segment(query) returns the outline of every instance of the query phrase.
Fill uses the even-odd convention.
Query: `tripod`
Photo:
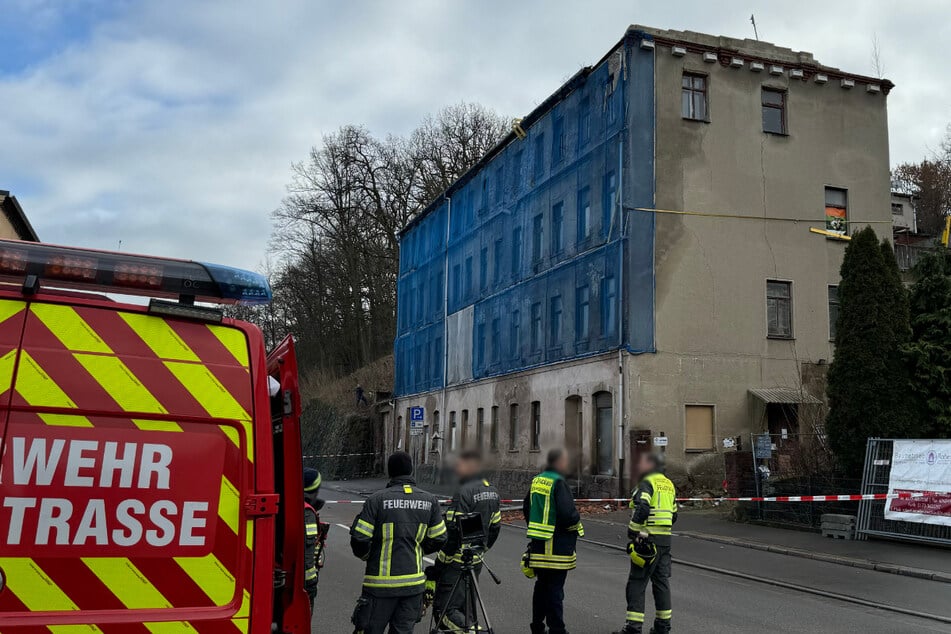
[[[448,632],[481,633],[494,634],[479,588],[475,572],[479,564],[475,562],[475,556],[482,549],[469,545],[463,545],[460,555],[462,560],[460,572],[451,589],[442,610],[437,614],[435,608],[433,612],[431,634],[438,634],[442,632]],[[463,624],[443,627],[444,620],[452,607],[458,592],[464,597],[464,606],[463,611],[465,619]],[[480,562],[496,584],[502,584],[500,580],[484,561]],[[479,616],[481,612],[483,626],[479,624]]]

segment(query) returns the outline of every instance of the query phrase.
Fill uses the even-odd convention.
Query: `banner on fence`
[[[891,520],[951,526],[951,440],[894,440],[889,483],[889,494],[925,494],[921,497],[891,498],[885,508],[885,518]]]

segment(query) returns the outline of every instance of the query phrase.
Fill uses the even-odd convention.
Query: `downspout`
[[[618,257],[619,280],[618,289],[618,328],[618,426],[617,430],[618,436],[617,444],[618,450],[618,498],[627,497],[624,488],[624,478],[626,458],[625,439],[625,422],[626,416],[625,409],[623,358],[623,330],[624,322],[623,318],[626,292],[624,282],[624,251],[626,243],[626,216],[623,205],[618,203],[617,210],[620,226]],[[624,199],[623,192],[623,143],[624,135],[620,134],[618,148],[618,199],[623,203]],[[625,121],[624,129],[628,128]],[[624,114],[626,119],[626,107]]]
[[[440,424],[448,430],[442,421],[448,421],[448,412],[446,411],[447,399],[449,345],[448,338],[448,313],[449,269],[449,245],[452,209],[451,198],[447,196],[447,217],[445,239],[444,272],[444,287],[443,292],[444,298],[443,315],[444,329],[443,338],[444,350],[442,390],[442,410]],[[438,430],[433,430],[441,433],[443,447],[438,448],[439,454],[439,463],[437,467],[441,472],[445,458],[445,451],[448,435]]]

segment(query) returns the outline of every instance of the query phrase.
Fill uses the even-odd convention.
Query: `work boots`
[[[613,634],[642,634],[642,628],[641,624],[626,623],[624,627],[612,633]]]

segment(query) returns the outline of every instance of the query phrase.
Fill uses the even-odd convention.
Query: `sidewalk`
[[[849,566],[951,583],[951,549],[878,540],[862,541],[848,541],[823,537],[817,533],[728,521],[719,511],[685,510],[679,514],[675,530],[677,536],[743,547]],[[615,525],[618,533],[626,530],[630,512],[624,510],[585,518],[586,523]]]

